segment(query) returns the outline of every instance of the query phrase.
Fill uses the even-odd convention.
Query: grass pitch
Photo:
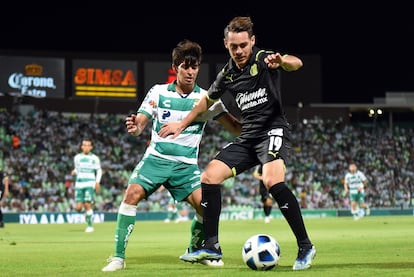
[[[295,271],[291,269],[297,253],[297,246],[293,235],[285,219],[273,219],[269,225],[260,220],[220,221],[220,240],[223,253],[224,268],[212,268],[197,264],[186,263],[179,260],[178,256],[184,253],[189,243],[190,222],[171,223],[167,224],[159,221],[137,221],[127,249],[127,269],[116,272],[101,272],[101,268],[106,265],[106,259],[113,253],[115,222],[95,224],[95,233],[84,233],[85,224],[51,224],[23,225],[15,223],[6,223],[5,228],[0,229],[0,276],[89,276],[161,276],[165,277],[204,276],[329,276],[414,276],[414,216],[370,216],[355,222],[351,217],[329,218],[313,218],[305,219],[308,232],[318,251],[311,269],[304,271]],[[278,266],[270,271],[263,272],[250,270],[242,261],[241,248],[246,239],[255,233],[268,233],[277,239],[281,247],[281,258]]]

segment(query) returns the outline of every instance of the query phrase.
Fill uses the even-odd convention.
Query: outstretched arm
[[[226,113],[216,119],[225,127],[225,128],[235,136],[239,136],[241,132],[241,124],[239,120],[231,114],[230,113]]]
[[[264,60],[268,65],[269,68],[275,69],[279,67],[286,71],[295,71],[302,67],[303,65],[302,60],[294,55],[290,55],[286,54],[282,56],[280,53],[275,53],[273,54],[269,54]]]

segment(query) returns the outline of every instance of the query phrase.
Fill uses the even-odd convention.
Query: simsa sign
[[[18,97],[25,96],[40,98],[64,98],[65,94],[65,62],[63,58],[22,57],[6,56],[0,56],[0,91],[2,94],[16,96]]]
[[[136,98],[137,94],[137,62],[133,61],[116,61],[94,60],[74,60],[72,68],[73,70],[73,97],[97,97],[120,98]]]

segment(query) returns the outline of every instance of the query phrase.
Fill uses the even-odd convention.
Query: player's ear
[[[224,47],[227,49],[229,49],[227,45],[227,40],[225,39],[223,39]]]
[[[178,67],[174,64],[172,64],[172,68],[176,74],[177,72],[178,74]]]
[[[252,46],[256,45],[255,44],[255,35],[252,35],[251,40]]]

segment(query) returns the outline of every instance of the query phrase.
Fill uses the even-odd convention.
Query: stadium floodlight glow
[[[369,108],[369,111],[368,116],[371,117],[375,117],[379,115],[382,115],[383,113],[382,109],[376,109],[376,110],[371,108],[370,110]]]

